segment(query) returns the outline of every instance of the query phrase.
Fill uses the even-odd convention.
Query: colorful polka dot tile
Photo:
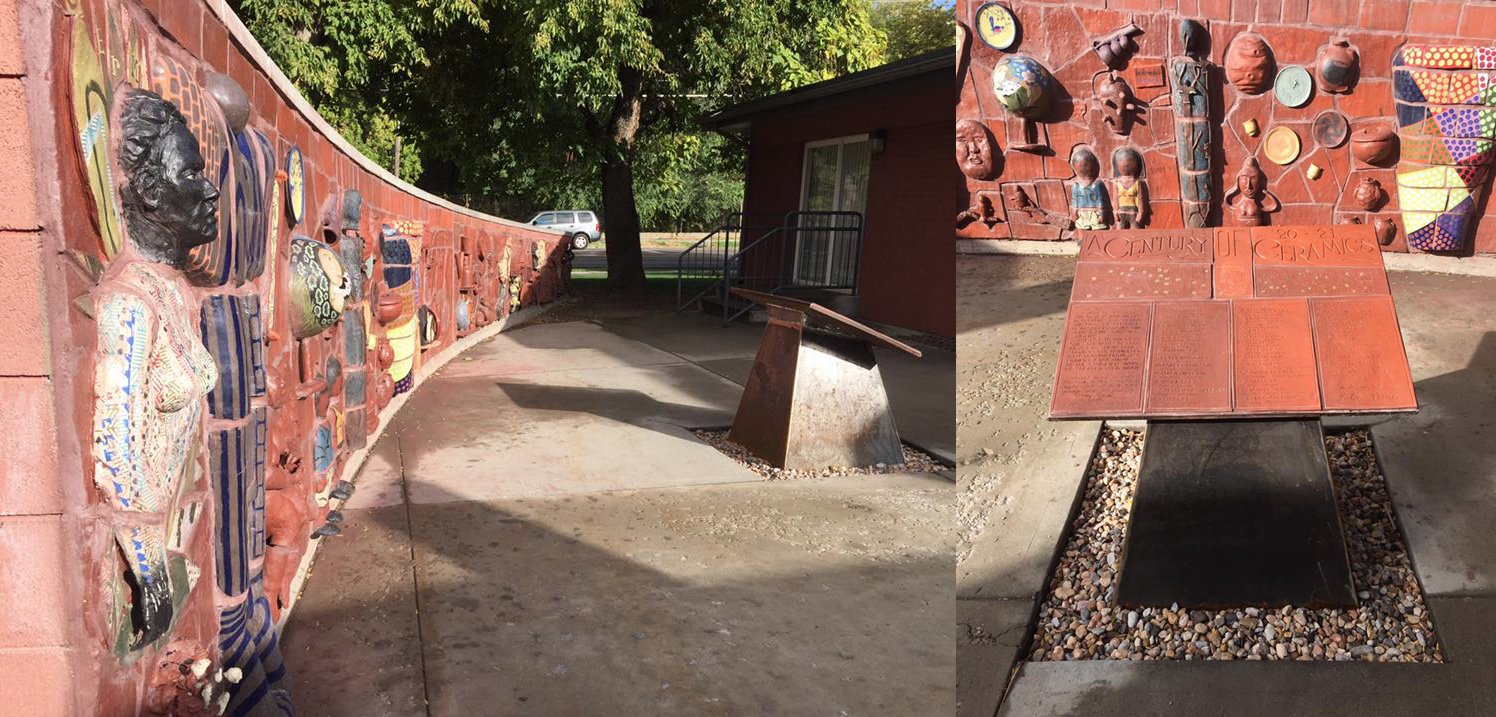
[[[1453,164],[1453,159],[1441,138],[1419,137],[1407,137],[1401,141],[1401,156],[1404,161],[1436,165]]]
[[[1477,187],[1484,184],[1487,179],[1492,175],[1492,164],[1484,164],[1482,165],[1465,165],[1456,167],[1456,172],[1465,187]]]
[[[1402,214],[1405,231],[1410,235],[1415,231],[1434,223],[1439,214],[1435,212],[1427,212],[1403,211]]]
[[[1455,164],[1471,166],[1488,165],[1496,158],[1496,145],[1490,140],[1480,139],[1454,138],[1442,140],[1448,148]]]
[[[1449,85],[1450,75],[1438,72],[1422,71],[1414,71],[1409,74],[1427,102],[1443,104],[1453,103],[1450,99]]]
[[[1474,67],[1481,69],[1496,69],[1496,46],[1490,46],[1475,48],[1474,63]]]
[[[1408,245],[1413,249],[1420,251],[1457,251],[1463,246],[1459,235],[1451,234],[1447,227],[1437,221],[1419,229],[1406,232]]]
[[[1473,108],[1446,108],[1432,111],[1432,120],[1437,126],[1438,135],[1444,137],[1457,137],[1466,138],[1483,136],[1481,125],[1482,117],[1481,111]]]
[[[1479,136],[1490,139],[1496,139],[1496,109],[1480,109],[1476,110],[1478,117],[1478,130]],[[1496,87],[1493,87],[1491,92],[1496,93]]]
[[[1406,104],[1399,102],[1395,106],[1399,126],[1406,128],[1410,126],[1422,123],[1429,115],[1428,110],[1422,106]]]
[[[1397,175],[1397,185],[1401,188],[1441,188],[1447,186],[1447,168],[1442,166],[1433,166],[1415,170],[1402,172]]]
[[[1450,103],[1471,104],[1480,104],[1483,93],[1480,84],[1479,76],[1469,73],[1459,73],[1448,76],[1447,98]]]
[[[1393,90],[1395,99],[1404,102],[1421,102],[1426,101],[1423,93],[1413,78],[1411,70],[1398,69],[1393,71]]]
[[[1453,46],[1407,45],[1402,50],[1402,56],[1405,64],[1438,69],[1467,69],[1472,67],[1475,61],[1475,48],[1471,46]]]
[[[1425,188],[1399,187],[1399,204],[1406,211],[1429,212],[1442,212],[1448,207],[1448,190],[1441,188]]]

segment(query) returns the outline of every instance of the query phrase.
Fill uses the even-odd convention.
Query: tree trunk
[[[621,86],[620,96],[616,98],[604,132],[604,159],[601,171],[605,242],[609,284],[612,288],[633,291],[641,290],[646,286],[642,258],[639,217],[636,204],[632,166],[635,143],[641,127],[643,88],[643,77],[641,71],[623,66],[619,71]]]

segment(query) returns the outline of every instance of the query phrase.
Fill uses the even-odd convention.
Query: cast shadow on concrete
[[[372,575],[414,575],[410,582],[386,587],[359,582],[345,569],[342,586],[313,579],[286,635],[297,706],[305,714],[370,717],[488,714],[951,714],[948,616],[949,556],[829,560],[812,550],[777,553],[754,541],[733,557],[694,552],[669,531],[617,520],[664,496],[617,493],[507,503],[505,507],[448,496],[431,505],[390,506],[358,516],[384,535],[410,535],[406,547],[336,543],[317,562],[363,560]],[[385,651],[384,664],[369,664],[370,644],[346,644],[347,659],[318,662],[304,649],[338,639],[343,626],[368,618],[367,607],[349,600],[356,593],[371,594],[370,601],[408,605],[405,613],[380,615],[392,630],[369,641]],[[567,535],[542,522],[557,511],[581,511]],[[769,513],[765,517],[789,529],[808,516]],[[391,643],[415,635],[423,648],[418,655]]]

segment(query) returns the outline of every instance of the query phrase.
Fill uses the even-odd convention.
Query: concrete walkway
[[[1100,425],[1094,422],[1047,422],[1045,414],[1075,260],[1063,257],[962,256],[958,258],[958,457],[960,534],[958,538],[958,714],[988,717],[1187,715],[1496,715],[1496,572],[1496,408],[1496,279],[1399,272],[1389,274],[1422,411],[1414,416],[1369,419],[1397,511],[1449,661],[1442,665],[1410,665],[1232,662],[1018,662],[1040,596]],[[1338,421],[1365,425],[1365,418]]]
[[[545,324],[506,332],[453,361],[415,394],[374,449],[346,509],[345,534],[324,544],[282,642],[300,712],[332,716],[651,714],[948,714],[954,710],[951,630],[954,488],[949,476],[919,474],[766,483],[690,435],[688,427],[729,425],[760,333],[755,327],[722,328],[708,318],[688,315]],[[954,359],[948,353],[918,367],[889,362],[888,377],[900,422],[932,436],[943,416],[925,415],[927,394],[946,392],[943,419],[949,428]]]

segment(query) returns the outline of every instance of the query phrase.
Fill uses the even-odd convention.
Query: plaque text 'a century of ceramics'
[[[1196,417],[1240,415],[1305,415],[1416,410],[1414,392],[1379,247],[1372,228],[1358,225],[1116,231],[1083,233],[1051,405],[1054,418],[1151,417]]]

